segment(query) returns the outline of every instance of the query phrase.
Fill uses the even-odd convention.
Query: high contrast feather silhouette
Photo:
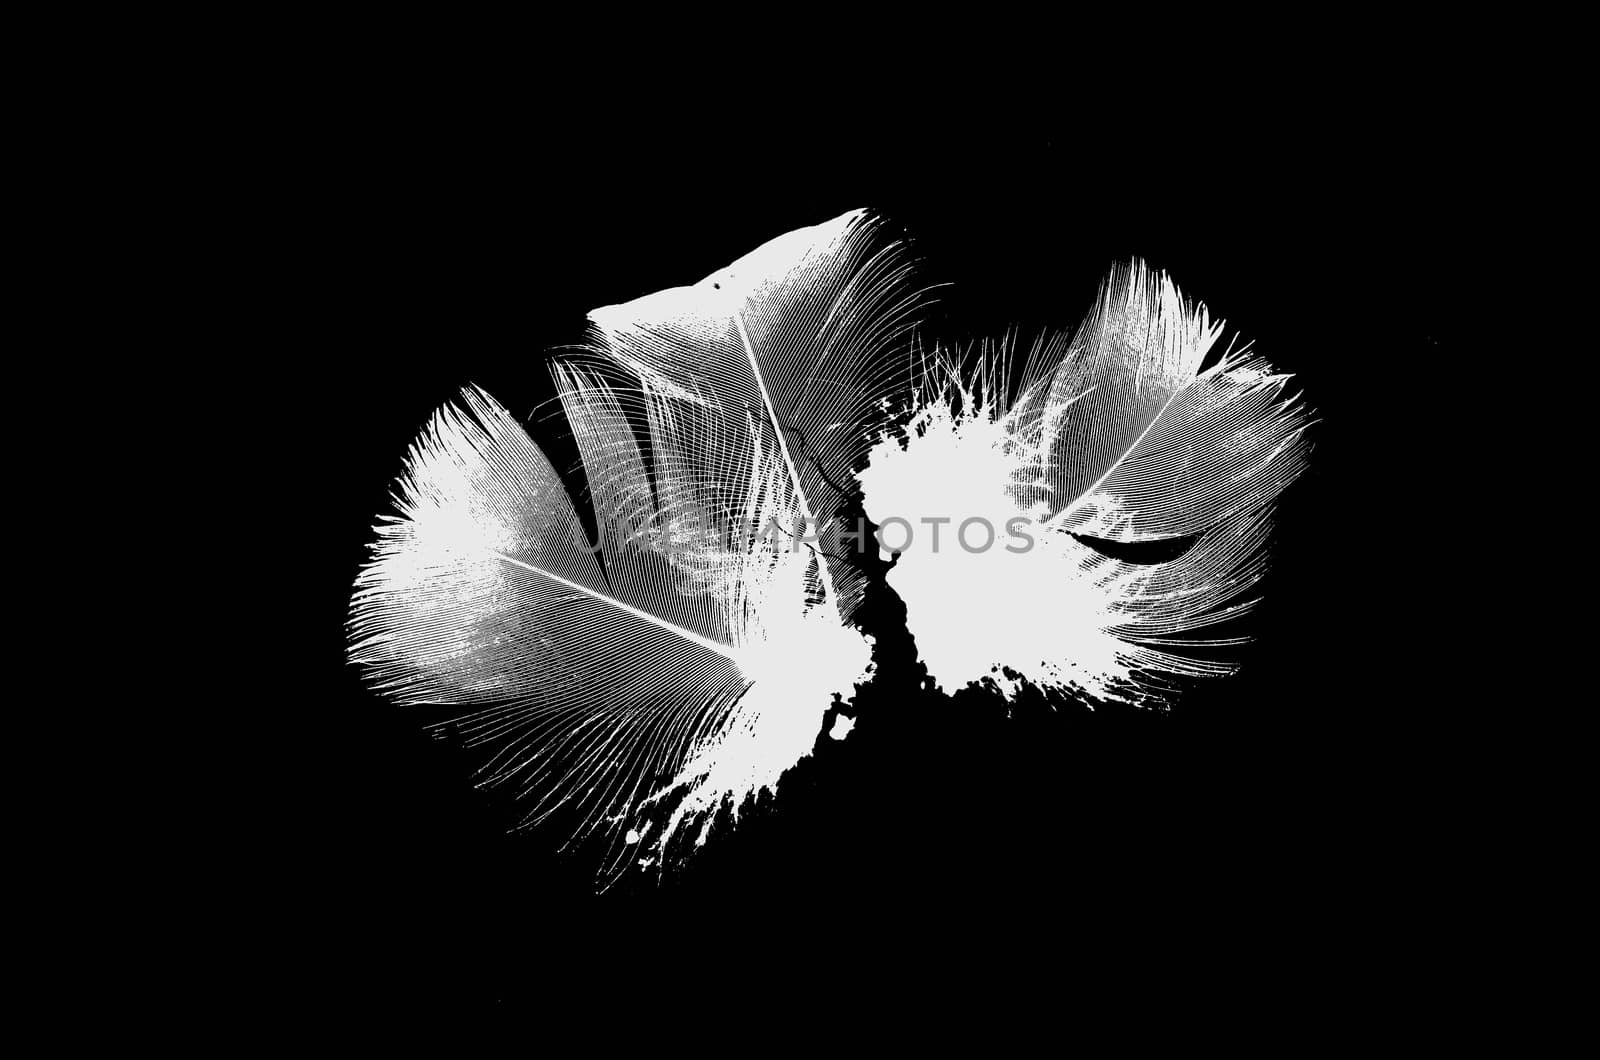
[[[1172,676],[1225,672],[1225,663],[1187,653],[1196,633],[1243,612],[1262,568],[1271,502],[1304,465],[1306,415],[1262,360],[1236,353],[1200,370],[1221,328],[1140,264],[1115,272],[1078,334],[1035,345],[1012,395],[1009,355],[986,356],[971,375],[943,355],[915,357],[908,339],[921,304],[904,249],[861,211],[778,238],[697,284],[592,311],[589,349],[552,365],[560,406],[577,448],[597,530],[592,539],[559,473],[514,416],[476,388],[435,414],[408,455],[394,514],[382,523],[352,600],[350,657],[394,701],[464,708],[457,728],[487,757],[484,778],[526,798],[530,823],[565,813],[578,833],[605,837],[604,874],[663,859],[692,822],[701,843],[717,810],[738,808],[812,750],[832,696],[847,698],[872,674],[871,640],[851,624],[871,583],[848,512],[863,504],[875,522],[946,527],[945,547],[905,547],[888,573],[927,671],[950,692],[973,681],[1030,681],[1099,698],[1139,699],[1160,691]]]
[[[880,403],[903,387],[907,364],[885,354],[910,325],[915,300],[901,249],[860,211],[777,239],[700,283],[592,312],[594,365],[559,361],[554,368],[560,401],[582,458],[599,532],[592,543],[550,461],[503,408],[478,390],[438,413],[410,455],[398,505],[357,584],[352,610],[352,660],[366,665],[374,685],[401,702],[479,707],[460,727],[492,752],[488,781],[515,785],[531,799],[530,821],[570,806],[585,831],[609,824],[612,867],[648,845],[662,852],[685,819],[709,820],[724,802],[734,809],[811,750],[833,693],[848,697],[871,663],[868,643],[845,623],[860,601],[864,579],[850,564],[828,565],[839,534],[837,482],[863,457]]]
[[[876,445],[860,478],[869,515],[929,525],[949,519],[945,548],[909,545],[887,578],[907,606],[907,623],[929,672],[949,692],[984,678],[1015,689],[1015,676],[1104,699],[1146,700],[1173,676],[1228,673],[1230,663],[1177,649],[1228,642],[1191,636],[1249,610],[1248,592],[1263,572],[1271,503],[1305,465],[1307,414],[1263,360],[1235,352],[1203,372],[1200,367],[1222,330],[1202,306],[1188,306],[1171,281],[1136,264],[1113,272],[1096,307],[1070,342],[1059,336],[1035,345],[1025,363],[1017,399],[1006,401],[1007,355],[990,353],[965,377],[944,357],[933,357],[918,384],[922,399],[908,425]],[[957,523],[978,519],[976,538],[1007,528],[1006,545],[969,550]],[[1174,542],[1161,562],[1140,562],[1132,546]]]

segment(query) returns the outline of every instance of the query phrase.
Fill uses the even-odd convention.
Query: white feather
[[[804,532],[834,514],[839,500],[827,480],[844,481],[865,450],[879,402],[906,378],[885,347],[908,327],[913,300],[898,247],[878,242],[874,224],[858,213],[777,239],[701,283],[594,312],[597,352],[632,378],[625,387],[607,382],[603,372],[563,363],[554,367],[561,402],[579,449],[599,532],[593,553],[576,510],[549,460],[505,410],[479,390],[440,411],[412,449],[398,499],[400,515],[385,522],[353,598],[351,657],[396,701],[479,708],[458,724],[471,742],[493,749],[485,781],[516,785],[536,822],[565,807],[576,815],[580,832],[611,824],[613,870],[647,834],[661,851],[689,818],[701,820],[700,842],[718,806],[738,806],[812,750],[833,692],[848,696],[870,667],[869,644],[844,622],[863,588],[854,568],[829,571],[826,556],[799,543]],[[840,532],[830,524],[822,548]]]
[[[965,385],[944,357],[923,373],[921,408],[903,432],[878,442],[860,479],[869,516],[927,528],[929,520],[952,519],[938,550],[926,533],[907,547],[888,579],[905,603],[920,656],[940,685],[952,690],[1010,669],[1041,685],[1070,688],[1098,698],[1135,699],[1160,688],[1166,675],[1226,673],[1227,663],[1168,650],[1203,642],[1188,635],[1227,620],[1251,605],[1245,595],[1262,574],[1270,504],[1304,466],[1306,414],[1284,395],[1287,379],[1256,358],[1227,357],[1203,373],[1200,367],[1220,331],[1202,307],[1189,307],[1171,281],[1136,264],[1112,274],[1094,311],[1070,343],[1056,339],[1034,346],[1015,402],[1004,399],[1005,356],[989,354]],[[1177,559],[1153,564],[1125,562],[1083,542],[1079,536],[1126,544],[1195,536],[1199,539]],[[1022,531],[986,549],[967,551],[954,536],[961,521],[977,517],[1003,535],[1009,525]]]
[[[781,236],[694,285],[668,290],[590,313],[602,355],[633,374],[642,386],[683,398],[679,414],[686,420],[702,414],[723,418],[747,410],[758,420],[762,436],[780,455],[793,483],[801,516],[818,534],[824,580],[834,593],[840,615],[847,620],[859,604],[866,580],[855,566],[826,559],[845,550],[840,536],[854,528],[837,520],[841,497],[883,420],[886,403],[903,395],[910,376],[910,360],[894,354],[895,344],[910,332],[922,300],[912,281],[906,247],[883,236],[881,223],[860,210]],[[710,464],[701,470],[716,476],[718,469]]]
[[[812,557],[753,532],[770,517],[793,518],[793,495],[780,465],[756,443],[749,450],[743,520],[720,526],[672,527],[652,499],[642,460],[617,392],[576,369],[561,368],[561,396],[578,439],[600,529],[597,556],[551,463],[507,412],[480,390],[463,393],[461,406],[442,409],[412,449],[398,499],[400,514],[381,525],[372,563],[361,572],[353,602],[351,659],[366,665],[375,684],[399,702],[483,707],[460,724],[471,742],[494,748],[486,780],[514,784],[531,800],[530,821],[569,805],[587,830],[605,823],[643,833],[652,829],[638,811],[672,793],[681,796],[653,834],[662,849],[684,818],[709,816],[726,799],[737,805],[810,751],[833,691],[849,694],[868,666],[869,649],[828,607],[814,604],[819,589]],[[665,430],[658,445],[682,444]]]

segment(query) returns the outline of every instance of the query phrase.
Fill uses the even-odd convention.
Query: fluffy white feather
[[[1196,633],[1241,613],[1261,572],[1271,503],[1304,464],[1306,416],[1263,360],[1236,355],[1199,370],[1221,327],[1140,265],[1115,272],[1079,333],[1035,346],[1010,401],[1005,357],[990,357],[968,378],[940,358],[918,367],[896,351],[919,306],[904,251],[859,211],[776,239],[701,282],[592,312],[594,363],[554,365],[559,399],[579,452],[599,537],[594,543],[551,462],[506,410],[477,389],[437,413],[409,452],[393,515],[382,524],[352,601],[350,657],[396,702],[464,707],[458,727],[489,755],[484,782],[509,784],[528,801],[530,823],[569,813],[580,834],[603,829],[611,839],[605,871],[658,860],[688,821],[707,829],[716,811],[769,788],[814,745],[833,692],[847,697],[870,670],[870,644],[848,625],[866,587],[838,517],[854,474],[875,521],[894,519],[925,531],[889,574],[929,672],[948,690],[1009,670],[1029,680],[1102,698],[1138,698],[1173,674],[1225,673],[1226,664],[1182,653]],[[1187,552],[1156,564],[1113,558],[1104,547],[1195,537]],[[997,536],[969,551],[962,524],[977,519]],[[893,433],[882,424],[915,393],[910,421]],[[932,548],[928,521],[945,520],[943,548]]]
[[[862,579],[849,564],[830,572],[824,554],[839,528],[828,526],[819,551],[804,537],[838,508],[836,490],[865,451],[878,402],[906,376],[886,347],[908,327],[913,299],[899,248],[880,239],[874,223],[857,213],[777,239],[702,282],[592,313],[599,366],[555,365],[560,401],[579,450],[599,531],[593,550],[572,502],[548,459],[506,411],[479,390],[439,412],[412,449],[398,499],[399,515],[386,521],[352,599],[352,657],[396,701],[478,708],[459,724],[471,742],[491,750],[485,782],[514,785],[528,800],[531,822],[566,808],[584,831],[611,825],[613,870],[652,844],[660,854],[685,820],[700,820],[699,842],[720,805],[738,806],[810,752],[834,692],[848,697],[870,667],[870,646],[844,622],[860,597]]]
[[[887,404],[904,396],[912,363],[897,344],[912,330],[921,301],[905,246],[884,236],[881,223],[863,211],[852,211],[828,222],[782,235],[700,282],[591,312],[599,353],[637,377],[642,386],[681,397],[679,415],[688,421],[702,412],[721,421],[748,409],[790,473],[802,517],[817,534],[825,580],[841,616],[848,619],[859,604],[866,581],[857,566],[827,560],[850,547],[840,536],[854,528],[837,518],[842,494],[882,425]],[[708,434],[704,440],[740,464],[746,440]],[[728,515],[734,508],[711,491],[709,513]]]
[[[1285,392],[1287,380],[1258,358],[1230,355],[1208,370],[1199,369],[1221,330],[1202,306],[1188,306],[1172,282],[1136,263],[1111,275],[1095,310],[1069,343],[1058,338],[1033,347],[1016,401],[1006,402],[1004,358],[988,354],[977,372],[964,379],[941,357],[922,374],[920,408],[903,431],[879,441],[860,477],[867,511],[875,520],[904,519],[914,534],[888,580],[907,605],[909,626],[928,671],[949,691],[989,677],[1005,685],[1002,666],[1040,685],[1075,689],[1096,698],[1135,699],[1161,686],[1164,675],[1226,673],[1228,664],[1170,649],[1204,642],[1190,634],[1225,621],[1250,606],[1247,594],[1263,570],[1270,504],[1304,466],[1306,414]],[[1132,544],[1197,536],[1191,548],[1173,560],[1147,564],[1116,559],[1083,539]],[[949,520],[938,548],[927,531],[939,520]],[[969,551],[958,537],[962,521],[977,518],[968,535]],[[994,529],[998,539],[984,549],[985,525]]]

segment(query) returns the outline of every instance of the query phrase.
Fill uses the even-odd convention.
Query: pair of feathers
[[[871,678],[871,643],[850,624],[867,587],[842,489],[858,488],[872,520],[953,519],[941,549],[908,545],[889,575],[928,671],[949,691],[976,679],[1027,680],[1097,698],[1145,698],[1170,675],[1227,672],[1224,665],[1174,651],[1248,606],[1247,592],[1261,574],[1270,503],[1304,465],[1306,417],[1262,360],[1232,355],[1201,371],[1221,327],[1139,264],[1114,272],[1080,331],[1033,347],[1013,396],[1005,357],[991,356],[969,375],[942,357],[910,354],[919,301],[905,250],[862,211],[780,237],[701,282],[592,312],[592,357],[553,365],[559,400],[581,457],[596,531],[588,531],[554,466],[512,415],[478,389],[438,411],[409,452],[394,514],[382,523],[352,600],[350,656],[392,700],[467,708],[458,729],[489,753],[485,782],[511,784],[527,801],[530,824],[560,814],[579,832],[604,835],[606,870],[657,862],[691,825],[698,844],[720,806],[738,807],[812,750],[830,701]],[[954,525],[975,517],[994,528],[1020,518],[1035,542],[1029,550],[956,548]],[[1136,543],[1194,537],[1180,557],[1154,564],[1118,560],[1092,542]]]

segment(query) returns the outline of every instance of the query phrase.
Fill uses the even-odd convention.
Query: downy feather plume
[[[827,560],[850,550],[843,538],[854,528],[838,516],[846,492],[892,401],[902,399],[911,377],[909,359],[895,347],[912,330],[922,303],[903,244],[883,238],[878,221],[860,210],[823,224],[783,235],[699,283],[591,312],[597,352],[649,388],[681,396],[680,416],[722,419],[749,410],[788,471],[801,517],[818,536],[815,547],[841,617],[847,620],[859,605],[866,582],[857,565]],[[706,465],[699,472],[713,476],[744,459],[743,440],[721,437],[726,453],[694,454]],[[726,506],[706,514],[728,515]]]
[[[1015,694],[1018,677],[1096,699],[1155,702],[1172,677],[1227,674],[1230,664],[1188,650],[1230,641],[1193,635],[1237,617],[1253,605],[1248,592],[1263,573],[1271,503],[1305,465],[1307,414],[1285,393],[1288,378],[1240,350],[1200,370],[1221,329],[1202,306],[1189,306],[1169,279],[1136,263],[1112,273],[1093,312],[1070,341],[1058,337],[1036,344],[1024,364],[1017,398],[1007,401],[1010,355],[986,350],[972,373],[961,373],[948,356],[935,355],[919,374],[917,410],[906,425],[877,442],[859,479],[867,512],[878,523],[893,518],[925,533],[909,542],[885,526],[884,541],[906,547],[887,578],[907,606],[908,626],[930,675],[948,692],[988,678]],[[1153,562],[1136,560],[1127,545],[1175,544],[1178,555]],[[925,532],[937,523],[945,532],[937,546]]]
[[[777,239],[704,281],[591,313],[594,363],[558,362],[553,369],[562,408],[578,447],[599,533],[591,540],[556,469],[514,418],[487,394],[472,389],[438,412],[410,451],[394,515],[385,522],[352,598],[351,653],[376,687],[398,702],[471,708],[458,728],[489,755],[485,782],[510,786],[528,802],[530,824],[564,812],[582,834],[602,830],[609,838],[606,872],[659,860],[684,822],[699,820],[699,843],[719,806],[738,807],[810,752],[833,693],[848,697],[870,669],[870,644],[846,623],[861,598],[863,579],[850,564],[828,564],[837,542],[838,487],[860,463],[888,395],[903,391],[908,366],[889,349],[910,328],[916,301],[902,251],[860,211]]]
[[[718,809],[738,809],[811,751],[833,694],[847,698],[871,672],[871,643],[851,623],[868,585],[843,516],[856,490],[874,522],[944,530],[939,547],[924,532],[888,570],[923,663],[947,691],[987,679],[1064,689],[1094,699],[1148,700],[1178,676],[1226,673],[1228,664],[1192,652],[1208,630],[1245,612],[1262,569],[1272,503],[1305,463],[1307,414],[1265,362],[1240,350],[1201,370],[1222,326],[1139,263],[1114,272],[1079,332],[1035,344],[1013,387],[1009,352],[987,352],[971,374],[942,354],[918,361],[904,352],[920,304],[904,251],[861,211],[776,239],[699,283],[593,311],[588,351],[552,367],[563,417],[575,441],[597,532],[592,539],[556,468],[512,415],[476,388],[438,411],[409,451],[393,514],[382,523],[352,600],[350,657],[395,702],[462,708],[456,728],[488,758],[483,778],[524,798],[530,824],[556,817],[606,842],[603,875],[662,860],[677,835],[703,841]]]

